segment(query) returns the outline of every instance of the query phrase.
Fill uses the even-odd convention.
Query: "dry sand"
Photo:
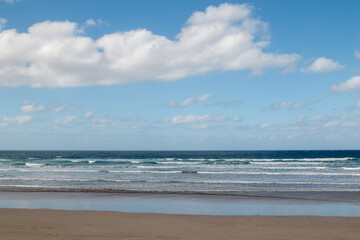
[[[326,240],[338,239],[355,240],[360,240],[360,218],[334,217],[289,217],[245,216],[208,216],[149,214],[91,211],[43,210],[17,209],[0,209],[0,240],[41,240],[64,239],[68,240],[115,239],[131,240],[140,239],[172,239],[213,240],[239,239],[250,240],[257,239],[290,240],[303,239]]]

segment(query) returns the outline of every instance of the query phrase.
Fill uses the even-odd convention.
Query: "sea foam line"
[[[323,162],[250,162],[250,165],[254,164],[257,165],[321,165],[325,163]]]
[[[347,170],[351,170],[349,171],[354,170],[360,170],[360,167],[342,167],[342,169]]]
[[[45,164],[37,163],[30,163],[26,162],[25,165],[25,166],[30,167],[40,167],[45,166]]]
[[[201,174],[220,174],[218,175],[227,174],[247,175],[297,175],[301,176],[312,175],[318,176],[317,175],[336,176],[360,176],[360,173],[333,173],[313,172],[211,172],[199,171],[196,173]]]

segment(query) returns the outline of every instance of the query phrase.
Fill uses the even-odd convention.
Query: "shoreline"
[[[274,240],[291,239],[295,240],[314,239],[322,240],[337,239],[356,240],[360,234],[360,218],[342,217],[327,217],[289,216],[285,217],[277,216],[211,216],[163,214],[135,213],[92,211],[44,210],[20,209],[0,209],[0,238],[9,240],[16,239],[39,240],[66,239],[70,240],[113,239],[122,239],[126,240],[135,239],[143,240],[164,239],[202,239],[213,240],[217,239],[228,240],[243,239],[258,240],[263,239]]]

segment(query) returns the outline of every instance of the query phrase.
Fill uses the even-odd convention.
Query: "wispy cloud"
[[[81,118],[78,116],[65,116],[67,117],[59,118],[55,120],[54,121],[55,124],[67,124],[78,120]]]
[[[354,127],[360,127],[360,116],[343,114],[344,115],[317,115],[310,117],[304,117],[295,123],[278,124],[276,123],[267,123],[259,124],[254,127],[261,130],[274,131],[281,131],[290,133],[291,132],[300,132],[313,135],[324,134],[328,134],[328,129],[337,130],[334,132],[343,134],[342,130],[345,131],[354,131]]]
[[[13,4],[11,3],[22,1],[20,0],[0,0],[0,2],[3,2]]]
[[[171,107],[186,107],[193,104],[207,101],[211,99],[212,97],[212,95],[210,94],[204,94],[194,98],[189,98],[183,101],[178,103],[179,102],[171,101],[166,104],[166,106]]]
[[[300,102],[294,103],[290,101],[285,101],[283,102],[282,102],[270,105],[268,108],[268,110],[278,110],[285,109],[289,110],[294,109],[298,109],[303,107],[308,106],[309,103],[304,102]]]
[[[232,101],[219,101],[213,104],[215,106],[219,106],[227,108],[230,107],[235,107],[239,106],[244,102],[241,100],[234,100]]]
[[[101,19],[95,19],[89,18],[91,19],[87,19],[85,23],[84,23],[79,27],[75,30],[76,32],[81,34],[85,34],[86,29],[90,27],[99,26],[103,25],[105,22]],[[107,23],[106,25],[108,25]]]
[[[322,58],[319,58],[307,68],[303,68],[302,71],[304,72],[321,73],[325,73],[335,71],[344,68],[344,66],[340,64],[340,63],[324,57],[320,57]]]
[[[73,110],[77,109],[75,107],[71,105],[66,104],[58,107],[54,107],[50,109],[50,111],[55,112],[59,112],[69,110]]]
[[[359,100],[356,104],[346,109],[349,111],[360,109],[360,102]]]
[[[205,114],[207,115],[181,115],[173,117],[170,121],[171,123],[178,124],[189,123],[208,122],[217,122],[227,120],[227,117],[225,116],[212,116]]]
[[[5,25],[6,25],[7,21],[6,19],[2,18],[0,18],[0,32]]]
[[[360,51],[356,50],[354,51],[354,55],[356,58],[360,58]]]
[[[33,117],[24,115],[20,116],[14,116],[4,117],[0,118],[0,126],[2,127],[6,127],[14,125],[22,125],[29,122],[33,120]]]
[[[40,111],[44,111],[45,109],[45,105],[41,105],[39,104],[33,103],[27,100],[26,99],[23,103],[23,107],[22,105],[20,109],[22,111],[20,112],[28,113]]]
[[[157,35],[146,29],[136,29],[126,32],[117,32],[104,35],[96,40],[77,33],[80,28],[76,23],[67,21],[59,22],[46,21],[34,24],[24,33],[19,33],[14,29],[0,32],[0,86],[24,86],[53,88],[98,85],[110,85],[136,82],[141,81],[171,81],[185,77],[217,71],[235,71],[248,70],[254,75],[262,73],[268,69],[284,69],[291,68],[301,57],[296,54],[280,54],[262,50],[270,45],[268,38],[268,24],[252,16],[252,6],[247,4],[232,4],[224,3],[217,7],[211,6],[202,12],[194,12],[174,40],[161,35]],[[97,20],[88,20],[88,25],[93,24]]]
[[[21,112],[28,113],[36,112],[40,111],[49,112],[56,112],[56,113],[69,110],[73,110],[77,109],[73,106],[67,104],[59,106],[50,107],[46,107],[44,104],[40,104],[34,103],[28,100],[24,100],[23,104],[20,109]]]

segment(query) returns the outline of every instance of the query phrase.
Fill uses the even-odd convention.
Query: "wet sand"
[[[149,240],[156,239],[204,239],[208,240],[217,239],[245,239],[249,240],[262,239],[274,240],[291,239],[344,240],[359,240],[360,232],[360,218],[336,217],[296,216],[211,216],[131,213],[92,211],[47,210],[21,209],[0,209],[0,239],[13,240],[23,239],[30,240],[75,239],[79,240],[104,239],[122,239],[126,240],[143,239]]]

